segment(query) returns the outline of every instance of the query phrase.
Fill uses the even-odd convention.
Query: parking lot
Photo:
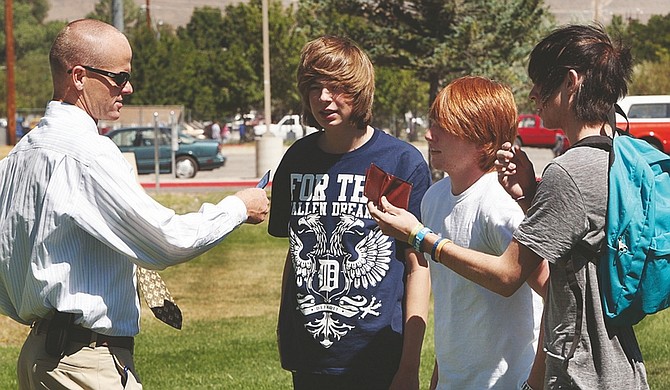
[[[200,171],[193,179],[176,179],[170,174],[160,174],[159,179],[159,185],[168,188],[181,188],[185,189],[198,187],[204,190],[209,188],[214,189],[223,187],[234,188],[252,186],[259,179],[256,170],[256,149],[254,143],[224,145],[223,152],[227,159],[226,166],[210,171]],[[537,176],[541,174],[545,166],[554,158],[550,148],[523,148],[533,162]],[[146,188],[156,184],[155,174],[140,175],[140,180]],[[415,144],[427,159],[428,147],[426,142],[419,142]]]

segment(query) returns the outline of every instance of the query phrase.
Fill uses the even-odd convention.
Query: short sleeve
[[[541,257],[551,262],[555,262],[559,259],[567,256],[570,251],[584,236],[588,229],[588,222],[584,198],[574,180],[563,167],[555,163],[551,163],[546,169],[538,186],[537,191],[527,215],[514,234],[515,239]]]

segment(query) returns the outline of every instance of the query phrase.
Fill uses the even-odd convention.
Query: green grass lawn
[[[161,273],[184,313],[184,327],[179,332],[155,320],[147,309],[143,311],[142,330],[136,341],[136,364],[145,389],[291,389],[291,375],[280,368],[276,342],[276,320],[279,303],[281,275],[287,247],[287,240],[268,237],[266,223],[256,226],[244,225],[211,251],[190,262],[169,268]],[[670,331],[670,310],[646,318],[636,329],[646,362],[652,389],[670,389],[670,343],[665,335]],[[27,329],[4,317],[0,317],[0,390],[16,388],[15,363]],[[181,212],[197,209],[202,202],[215,202],[221,198],[222,193],[200,193],[196,194],[166,194],[154,195],[158,201]],[[421,369],[421,388],[427,388],[434,360],[432,321],[430,321],[424,345]]]

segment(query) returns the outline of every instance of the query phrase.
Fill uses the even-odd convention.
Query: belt
[[[118,336],[110,336],[98,333],[88,329],[79,326],[71,325],[68,330],[68,337],[71,342],[80,342],[85,344],[94,345],[97,347],[102,346],[123,348],[129,350],[132,354],[134,351],[134,337]]]
[[[134,353],[134,337],[124,336],[113,336],[105,335],[77,325],[69,325],[67,328],[67,333],[68,341],[87,344],[92,347],[99,347],[101,346],[123,348],[128,350],[132,353]],[[38,321],[37,328],[38,333],[45,332],[47,331],[49,323],[48,319]]]

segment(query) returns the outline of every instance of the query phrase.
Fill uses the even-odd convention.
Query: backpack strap
[[[597,135],[589,136],[578,141],[571,147],[587,146],[596,148],[604,150],[610,152],[612,148],[613,143],[613,139],[609,136]]]
[[[613,130],[614,136],[621,135],[630,136],[629,125],[629,121],[626,115],[618,104],[614,104],[608,115],[608,122]],[[599,135],[597,136],[591,136],[584,138],[572,145],[572,147],[585,146],[595,147],[611,153],[613,141],[612,137]],[[621,115],[626,121],[626,129],[624,130],[616,127],[616,114]],[[610,153],[610,167],[613,162],[613,157]]]
[[[630,130],[629,132],[630,124],[629,120],[626,114],[619,105],[615,103],[613,107],[613,112],[622,116],[626,121],[626,129],[622,130],[616,127],[616,122],[615,115],[612,115],[611,123],[610,124],[613,130],[614,129],[615,129],[621,133],[623,133],[627,135],[630,135]]]

